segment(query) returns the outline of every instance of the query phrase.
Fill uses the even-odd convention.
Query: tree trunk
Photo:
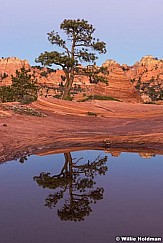
[[[70,152],[66,152],[68,153],[64,153],[65,161],[66,166],[67,164],[67,169],[66,173],[67,177],[69,175],[72,179],[73,175],[73,170],[72,165],[73,167],[72,161],[72,157]]]
[[[66,74],[66,82],[64,88],[62,99],[65,100],[69,97],[69,94],[72,87],[74,77],[73,79],[72,74]]]

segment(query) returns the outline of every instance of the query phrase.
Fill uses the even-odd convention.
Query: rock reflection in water
[[[107,160],[107,156],[103,157],[98,156],[93,162],[88,161],[84,164],[79,162],[83,161],[83,157],[77,160],[72,158],[71,153],[64,153],[65,161],[64,165],[61,171],[58,175],[52,175],[49,173],[42,172],[39,176],[35,176],[33,179],[38,183],[38,185],[44,188],[54,189],[56,191],[50,194],[46,199],[45,206],[51,208],[55,207],[60,200],[63,200],[63,205],[57,212],[61,220],[68,220],[79,221],[84,220],[85,217],[89,215],[92,210],[91,208],[91,204],[99,200],[103,199],[104,188],[100,187],[96,187],[95,177],[98,175],[104,175],[108,169],[106,165]]]

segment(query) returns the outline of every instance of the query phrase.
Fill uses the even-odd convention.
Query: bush
[[[88,111],[87,114],[88,116],[92,116],[96,117],[97,115],[97,113]]]
[[[65,99],[65,100],[70,101],[74,100],[73,99],[73,97],[69,96],[66,98]]]
[[[43,71],[41,72],[40,73],[40,74],[42,77],[46,77],[47,79],[48,73],[49,72]]]
[[[80,101],[80,102],[84,102],[90,100],[110,100],[115,101],[122,102],[122,101],[116,98],[110,97],[112,96],[107,96],[95,95],[91,95],[81,100]]]
[[[10,87],[12,86],[1,86],[0,89],[0,102],[4,103],[7,102],[11,102],[15,100],[14,96],[14,92],[12,88]]]
[[[0,100],[1,102],[18,101],[24,104],[30,103],[36,100],[37,98],[37,93],[38,89],[37,84],[36,86],[37,81],[33,75],[29,74],[29,70],[27,70],[23,67],[20,71],[16,70],[16,76],[11,76],[12,81],[12,85],[10,86],[4,86],[0,87]]]
[[[2,74],[0,74],[0,76],[2,80],[8,77],[8,74],[4,73]]]
[[[35,96],[26,95],[25,94],[20,102],[23,104],[29,104],[37,100],[37,96],[33,97]]]

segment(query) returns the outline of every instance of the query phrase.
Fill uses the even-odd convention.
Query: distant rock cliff
[[[9,57],[7,58],[1,58],[0,61],[0,85],[10,85],[11,83],[11,77],[12,73],[14,75],[16,71],[16,70],[20,70],[23,67],[27,68],[25,69],[30,69],[30,66],[27,60],[20,60],[19,58],[13,57]]]
[[[13,74],[14,73],[16,72],[14,71],[21,69],[19,68],[24,67],[29,70],[30,66],[27,60],[21,60],[18,58],[14,57],[10,57],[8,58],[1,58],[0,61],[0,73],[5,73],[9,75]]]
[[[100,95],[105,95],[120,99],[121,100],[129,102],[149,102],[163,99],[163,60],[159,60],[151,55],[143,57],[139,62],[136,62],[133,66],[123,65],[118,64],[115,60],[108,60],[102,65],[107,68],[109,73],[108,76],[109,86],[101,83],[95,85],[90,83],[88,78],[79,76],[74,80],[78,88],[84,90],[86,95],[91,95],[95,94]],[[15,57],[9,58],[0,58],[0,85],[11,85],[11,75],[14,75],[16,70],[20,70],[21,67],[28,69],[35,75],[41,88],[40,90],[41,94],[45,95],[53,96],[58,94],[62,83],[64,84],[64,80],[63,78],[64,74],[62,70],[55,70],[44,68],[38,66],[34,67],[31,67],[27,60],[21,60]],[[81,93],[80,97],[83,97]]]
[[[141,62],[136,62],[133,66],[126,69],[125,70],[126,75],[128,76],[135,87],[139,90],[140,94],[144,101],[151,102],[149,101],[154,101],[163,99],[163,60],[160,60],[150,55],[144,57],[139,61]]]

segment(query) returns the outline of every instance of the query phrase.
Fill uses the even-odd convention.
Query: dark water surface
[[[86,243],[110,243],[115,242],[115,236],[148,236],[163,237],[163,156],[156,155],[150,158],[142,158],[139,154],[129,153],[123,153],[118,157],[114,157],[110,154],[99,151],[82,151],[70,153],[41,156],[29,156],[26,161],[21,157],[21,162],[17,161],[12,161],[0,165],[0,243],[65,243],[69,242]],[[143,153],[143,157],[149,157],[149,156]]]

